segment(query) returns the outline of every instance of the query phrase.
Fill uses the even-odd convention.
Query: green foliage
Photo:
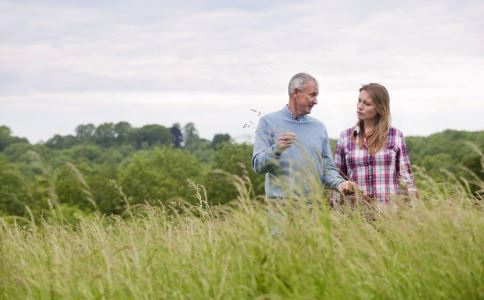
[[[126,208],[126,201],[117,181],[118,170],[113,166],[109,165],[101,165],[91,171],[87,179],[90,190],[100,212],[107,214],[122,214]]]
[[[11,135],[11,131],[9,127],[5,126],[0,126],[0,152],[2,151],[10,145],[21,143],[22,144],[28,144],[28,140],[24,138],[15,137]]]
[[[92,124],[84,124],[86,125],[81,125],[77,126],[75,130],[76,134],[76,138],[82,143],[88,143],[93,141],[94,137],[94,133],[96,129],[96,127]]]
[[[234,175],[247,178],[246,182],[250,182],[253,195],[259,195],[264,194],[264,176],[256,174],[252,169],[251,165],[252,149],[252,145],[246,144],[233,144],[225,143],[216,151],[214,159],[213,166],[214,171],[211,171],[208,176],[205,176],[202,182],[207,189],[208,197],[212,203],[225,203],[236,198],[238,194],[236,187],[232,185],[230,175]],[[225,173],[218,172],[218,170],[225,172]]]
[[[83,175],[75,165],[71,163],[66,163],[57,176],[57,179],[55,183],[55,187],[59,202],[77,206],[83,209],[88,210],[96,209],[97,207],[91,190]]]
[[[136,149],[145,149],[152,146],[172,145],[172,138],[171,133],[169,129],[163,126],[159,125],[146,125],[142,127],[133,131],[132,136],[134,144]]]
[[[118,145],[126,144],[130,142],[133,129],[131,125],[127,122],[121,121],[114,125],[114,130],[116,138],[116,141]]]
[[[179,123],[175,123],[170,129],[170,130],[172,137],[172,141],[175,148],[180,148],[182,147],[183,139],[183,134],[181,130],[181,127]]]
[[[467,182],[470,188],[475,192],[479,191],[478,184],[475,184],[475,176],[484,181],[484,173],[482,167],[484,162],[482,154],[484,151],[484,131],[474,132],[447,130],[427,137],[407,137],[406,141],[409,151],[412,165],[423,168],[430,176],[439,182],[449,182],[449,173],[463,182]]]
[[[193,191],[188,188],[187,179],[197,179],[201,174],[202,167],[199,161],[193,155],[181,150],[169,148],[163,148],[140,152],[135,154],[125,168],[121,170],[120,179],[121,186],[124,192],[130,199],[131,204],[148,202],[155,205],[158,201],[165,202],[171,199],[180,197],[186,200],[193,198]]]
[[[33,203],[29,188],[21,174],[15,166],[7,162],[4,157],[0,156],[0,212],[20,216],[27,215],[26,206],[30,207]]]
[[[231,143],[232,139],[230,135],[228,134],[215,134],[212,140],[211,145],[213,149],[216,149],[222,145],[227,143]]]
[[[175,123],[170,129],[160,125],[149,125],[134,129],[128,122],[109,123],[78,125],[75,136],[55,136],[46,143],[34,145],[12,135],[8,127],[0,125],[0,144],[7,168],[8,179],[22,188],[13,204],[3,207],[3,215],[24,213],[21,203],[27,203],[35,216],[43,214],[51,205],[71,207],[88,211],[96,210],[108,214],[123,214],[128,205],[148,202],[153,203],[179,197],[191,200],[193,192],[187,186],[186,180],[190,178],[206,187],[209,201],[214,204],[226,203],[238,197],[239,193],[232,183],[234,175],[241,177],[253,195],[264,195],[264,176],[253,173],[250,163],[252,152],[252,145],[234,143],[228,134],[216,134],[211,141],[200,137],[194,123],[189,123],[182,127]],[[484,132],[447,131],[426,137],[406,137],[414,170],[424,169],[439,185],[450,181],[465,185],[476,195],[481,193],[478,181],[484,179],[482,168],[484,162],[480,153],[484,152]],[[180,149],[179,157],[172,154],[170,149],[159,150],[162,147]],[[336,141],[330,140],[333,147]]]
[[[96,129],[94,133],[94,140],[96,144],[101,146],[104,147],[109,147],[115,145],[116,141],[116,137],[115,126],[113,123],[104,123],[99,125]]]
[[[53,149],[66,149],[71,147],[77,144],[78,142],[79,141],[75,137],[71,135],[63,136],[57,134],[46,142],[46,146]]]
[[[185,139],[185,143],[184,148],[191,153],[197,157],[201,161],[206,163],[210,163],[213,159],[215,153],[211,142],[205,139],[199,137],[198,131],[196,129],[194,123],[187,123],[183,128],[183,134]]]

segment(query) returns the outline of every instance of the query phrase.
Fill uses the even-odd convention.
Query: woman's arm
[[[411,167],[408,151],[403,134],[399,131],[396,138],[397,138],[396,143],[399,149],[396,164],[397,162],[397,168],[398,174],[405,187],[405,194],[412,196],[417,196],[417,191],[414,178]]]
[[[342,177],[346,179],[347,180],[348,173],[346,161],[345,146],[344,147],[346,138],[344,135],[344,131],[340,136],[337,142],[335,152],[335,158],[334,162],[336,167],[339,171]]]

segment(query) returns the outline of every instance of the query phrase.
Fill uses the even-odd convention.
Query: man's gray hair
[[[299,73],[295,75],[294,75],[291,79],[288,86],[288,93],[290,97],[291,95],[294,90],[294,89],[303,90],[306,84],[307,84],[312,81],[314,81],[316,85],[317,88],[319,88],[319,85],[316,79],[312,76],[306,73]]]

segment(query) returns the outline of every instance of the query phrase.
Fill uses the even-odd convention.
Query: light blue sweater
[[[323,123],[312,117],[306,115],[295,119],[287,105],[282,110],[265,115],[260,120],[256,132],[252,160],[252,166],[256,173],[262,174],[266,172],[265,185],[266,196],[273,198],[283,198],[289,195],[307,195],[320,192],[322,183],[334,189],[344,180],[335,167],[326,129]],[[293,132],[296,136],[295,143],[280,154],[275,151],[277,137],[284,132]]]

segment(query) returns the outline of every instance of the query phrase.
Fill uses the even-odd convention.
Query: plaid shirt
[[[357,140],[360,134],[359,126],[348,129],[342,132],[337,143],[335,154],[335,164],[344,178],[356,182],[363,195],[373,198],[378,199],[380,203],[388,203],[392,195],[405,194],[416,194],[416,189],[414,179],[412,173],[407,149],[403,135],[397,128],[390,127],[387,137],[387,141],[386,146],[375,154],[369,154],[366,144],[363,150],[359,148]],[[332,201],[338,201],[339,195],[333,192]]]

